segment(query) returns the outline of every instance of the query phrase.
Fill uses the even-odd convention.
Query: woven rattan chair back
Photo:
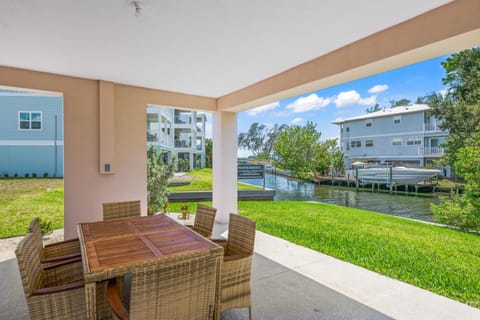
[[[229,226],[228,237],[226,248],[226,255],[230,255],[242,253],[245,254],[253,254],[254,250],[256,223],[248,218],[240,216],[241,215],[231,213],[230,216]]]
[[[36,288],[40,288],[44,286],[42,273],[42,269],[40,261],[40,248],[34,234],[32,233],[28,233],[25,238],[21,240],[16,249],[15,252],[25,294],[28,298]]]
[[[225,255],[224,262],[222,266],[220,308],[221,312],[228,309],[247,307],[249,312],[249,319],[251,319],[251,289],[250,282],[254,248],[256,223],[248,218],[242,217],[236,214],[230,214],[228,237],[225,249]]]
[[[216,208],[200,204],[197,205],[194,223],[193,228],[195,231],[199,233],[205,237],[211,237],[212,233],[217,209]]]
[[[103,220],[109,220],[130,217],[136,217],[141,215],[141,200],[135,200],[133,201],[113,202],[107,203],[103,203]]]
[[[52,271],[48,268],[44,271],[41,264],[38,241],[33,233],[28,233],[25,238],[20,241],[15,251],[16,255],[29,313],[29,318],[32,320],[43,319],[85,319],[85,292],[82,280],[76,280],[83,276],[81,263],[70,263],[56,267]],[[97,304],[97,311],[101,318],[107,318],[110,314],[105,304],[105,299],[98,299]],[[104,287],[98,287],[97,292],[97,297],[102,297],[105,293]]]
[[[176,257],[165,261],[148,263],[132,272],[129,319],[145,319],[188,320],[193,319],[197,320],[215,319],[216,305],[216,287],[218,272],[222,259],[221,252],[215,255],[208,252],[201,252],[194,255]]]
[[[38,252],[40,260],[42,257],[42,252],[44,247],[42,238],[41,229],[40,219],[37,217],[32,220],[29,225],[28,230],[29,233],[32,233],[33,240],[39,248]]]

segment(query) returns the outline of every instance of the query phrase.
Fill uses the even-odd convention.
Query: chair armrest
[[[43,270],[49,270],[63,266],[64,266],[68,265],[72,263],[81,262],[81,257],[73,257],[73,258],[56,261],[54,260],[53,262],[46,264],[43,265]]]
[[[121,297],[119,288],[116,283],[115,279],[111,279],[108,284],[107,295],[107,301],[110,308],[113,314],[120,320],[129,320],[129,314],[125,306],[123,305]]]
[[[49,258],[45,258],[41,260],[41,263],[44,264],[48,264],[54,262],[58,262],[66,260],[70,260],[75,258],[79,258],[77,259],[81,260],[81,253],[72,253],[70,254],[63,255],[61,256],[57,256]]]
[[[239,254],[227,255],[224,256],[224,262],[227,262],[234,261],[250,257],[252,256],[252,254],[242,253]]]
[[[67,256],[75,254],[80,255],[81,250],[80,249],[80,244],[78,238],[77,239],[73,239],[54,243],[45,245],[42,256],[42,260],[47,259],[59,258],[63,256]]]
[[[32,295],[42,295],[63,292],[80,288],[84,287],[84,284],[83,280],[80,280],[75,282],[56,286],[36,289],[32,293]]]

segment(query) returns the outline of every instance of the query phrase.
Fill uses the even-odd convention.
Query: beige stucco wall
[[[0,85],[57,92],[62,93],[64,97],[64,174],[65,196],[65,238],[76,237],[76,223],[102,219],[102,202],[138,199],[142,200],[142,214],[146,213],[146,104],[167,105],[195,109],[215,110],[216,104],[215,99],[113,84],[113,89],[108,92],[114,96],[107,99],[100,99],[100,81],[44,73],[0,66]],[[100,174],[100,100],[113,102],[113,129],[110,133],[115,136],[105,140],[114,142],[112,163],[114,170],[114,174]],[[104,148],[112,147],[104,144]]]

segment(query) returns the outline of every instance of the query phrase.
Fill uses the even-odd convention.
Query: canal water
[[[426,221],[433,222],[433,216],[430,207],[431,203],[439,203],[439,197],[422,194],[418,196],[414,195],[392,194],[368,190],[360,190],[356,193],[355,188],[323,185],[320,185],[309,182],[305,182],[283,176],[269,174],[265,174],[265,187],[276,190],[275,196],[274,200],[290,200],[313,201],[363,209],[409,218]],[[263,187],[263,180],[250,180],[246,179],[240,181]]]

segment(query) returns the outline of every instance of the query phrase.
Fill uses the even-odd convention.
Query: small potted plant
[[[169,206],[169,202],[168,200],[164,203],[163,207],[163,211],[164,213],[168,213]]]
[[[180,209],[181,209],[181,214],[180,219],[187,220],[189,217],[189,215],[188,211],[190,206],[187,204],[183,204],[185,205],[182,205]]]

